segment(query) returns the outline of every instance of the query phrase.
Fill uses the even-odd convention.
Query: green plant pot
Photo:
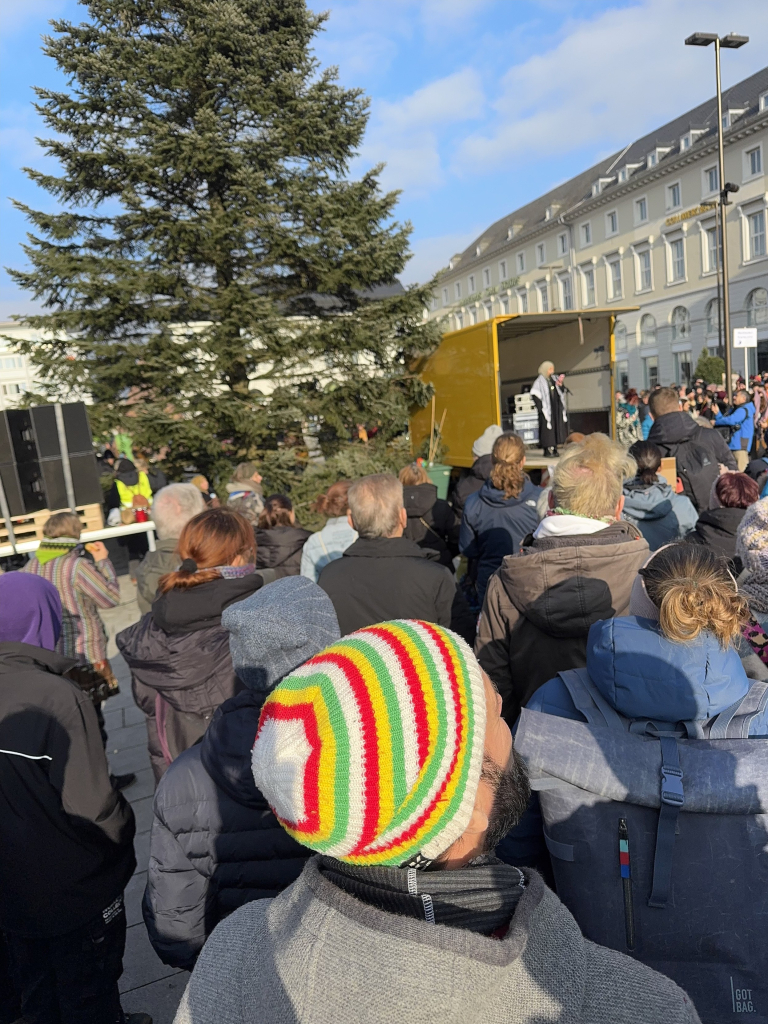
[[[426,472],[433,484],[437,487],[438,497],[442,499],[446,499],[448,494],[448,488],[452,466],[436,463],[425,464]]]

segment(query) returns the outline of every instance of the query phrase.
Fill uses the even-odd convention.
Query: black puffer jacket
[[[719,507],[701,512],[694,530],[685,538],[687,542],[706,546],[716,555],[724,556],[729,562],[731,570],[738,575],[742,570],[741,559],[736,557],[736,539],[739,527],[747,509]]]
[[[311,532],[296,526],[282,526],[269,529],[255,529],[255,535],[257,547],[256,564],[258,569],[266,568],[276,570],[276,576],[299,575],[300,571],[302,550]]]
[[[184,752],[168,769],[156,792],[147,885],[143,903],[144,918],[153,947],[163,962],[175,967],[191,968],[207,937],[221,919],[251,900],[274,897],[297,878],[312,851],[293,840],[277,821],[253,781],[250,755],[265,694],[247,690],[220,706],[201,742]]]
[[[469,496],[479,491],[490,475],[492,468],[492,457],[490,454],[479,457],[467,471],[465,475],[458,481],[451,497],[452,504],[457,516],[461,518],[465,504]]]
[[[404,487],[404,505],[407,511],[408,519],[403,535],[420,546],[438,552],[440,563],[453,570],[453,557],[458,554],[459,521],[450,505],[437,497],[437,487],[433,484],[422,484],[414,486]]]
[[[160,778],[170,762],[203,735],[217,706],[243,689],[233,670],[229,649],[229,632],[221,626],[221,614],[226,607],[249,596],[265,584],[261,574],[253,573],[245,577],[214,580],[189,589],[174,589],[160,596],[140,621],[117,635],[117,645],[131,669],[134,699],[148,717],[148,747],[156,779]]]

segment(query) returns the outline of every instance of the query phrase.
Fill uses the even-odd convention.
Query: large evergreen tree
[[[41,301],[46,313],[24,318],[48,339],[28,346],[51,394],[90,392],[96,426],[129,425],[139,441],[155,446],[170,442],[176,461],[193,460],[207,470],[301,436],[308,422],[318,425],[324,449],[338,448],[356,422],[379,423],[386,437],[402,429],[410,402],[424,400],[424,388],[408,371],[409,356],[435,344],[435,326],[422,318],[429,287],[377,297],[405,266],[410,226],[392,221],[397,194],[380,192],[377,168],[353,181],[347,172],[365,131],[368,104],[361,91],[340,88],[333,69],[321,71],[310,47],[325,18],[308,11],[304,0],[82,0],[90,19],[79,25],[56,20],[44,47],[67,77],[67,91],[37,90],[37,108],[56,136],[40,142],[60,163],[62,174],[26,173],[58,201],[60,212],[44,213],[19,204],[34,226],[25,249],[33,269],[12,274]]]

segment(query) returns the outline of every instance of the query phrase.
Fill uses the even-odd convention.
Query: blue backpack
[[[747,739],[751,722],[768,704],[768,683],[752,681],[746,697],[706,722],[667,723],[623,718],[606,702],[583,668],[559,673],[585,723],[524,709],[514,743],[529,766],[532,788],[539,793],[545,841],[551,857],[557,892],[589,940],[630,955],[668,976],[688,992],[704,1024],[726,1024],[747,1013],[752,1024],[768,1024],[768,739]]]

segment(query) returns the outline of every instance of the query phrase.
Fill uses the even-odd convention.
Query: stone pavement
[[[124,1011],[144,1011],[151,1015],[155,1024],[171,1024],[189,974],[163,965],[151,947],[141,913],[141,902],[146,882],[154,784],[147,748],[144,716],[133,701],[128,667],[114,645],[114,634],[139,619],[139,614],[135,599],[135,587],[128,577],[120,577],[122,603],[116,608],[101,612],[109,637],[108,653],[122,691],[105,703],[103,709],[109,739],[107,753],[112,773],[136,772],[137,781],[123,792],[133,808],[136,819],[135,845],[137,868],[125,892],[128,931],[123,975],[120,984]]]

